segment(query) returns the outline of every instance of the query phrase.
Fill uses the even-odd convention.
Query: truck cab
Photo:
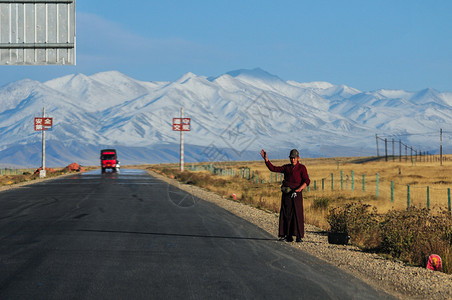
[[[100,151],[101,169],[103,174],[104,173],[108,170],[112,170],[110,171],[114,173],[118,171],[119,171],[119,162],[117,158],[117,153],[115,149],[104,149]]]

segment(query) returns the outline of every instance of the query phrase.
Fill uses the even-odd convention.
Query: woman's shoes
[[[292,236],[282,236],[284,237],[279,237],[279,241],[293,242],[294,240]],[[295,241],[295,242],[299,243],[303,241],[302,240],[300,237],[297,237]]]

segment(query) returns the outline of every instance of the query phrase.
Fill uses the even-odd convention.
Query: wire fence
[[[32,174],[34,173],[36,169],[28,169],[30,168],[25,169],[7,168],[0,168],[0,176],[13,175],[23,175],[24,173],[27,174],[27,173]]]
[[[335,194],[337,195],[341,194],[353,198],[365,197],[369,200],[376,200],[386,202],[388,209],[409,209],[414,206],[419,208],[436,209],[442,209],[446,208],[451,212],[451,191],[452,182],[440,182],[430,185],[425,185],[418,183],[414,177],[409,184],[405,184],[402,177],[391,180],[381,177],[378,173],[374,174],[367,174],[350,171],[336,170],[328,176],[321,178],[310,177],[311,182],[304,192],[312,195],[323,196]],[[232,167],[228,168],[219,168],[212,165],[194,166],[189,166],[189,170],[194,171],[206,170],[216,175],[238,177],[249,181],[255,184],[280,184],[284,179],[283,173],[264,172],[245,167],[237,169]]]

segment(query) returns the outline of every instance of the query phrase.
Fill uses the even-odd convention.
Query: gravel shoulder
[[[318,228],[305,224],[306,234],[302,243],[291,243],[291,246],[307,252],[346,271],[378,289],[382,290],[400,299],[452,299],[452,276],[444,273],[431,271],[423,268],[410,266],[398,261],[387,260],[375,254],[364,252],[354,246],[333,245],[328,243],[326,234]],[[260,227],[276,237],[278,225],[278,214],[268,212],[237,202],[233,201],[193,185],[182,184],[177,181],[148,170],[151,175],[170,184],[190,193],[196,197],[215,204]]]

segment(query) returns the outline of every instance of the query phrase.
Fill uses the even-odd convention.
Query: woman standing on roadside
[[[286,164],[282,166],[273,166],[271,162],[268,160],[267,153],[262,149],[260,153],[270,171],[282,173],[284,174],[284,180],[281,188],[282,192],[280,216],[279,221],[279,231],[278,236],[282,239],[284,239],[289,242],[293,242],[293,236],[296,236],[296,242],[301,242],[304,235],[304,225],[303,202],[302,190],[308,186],[310,182],[306,167],[303,164],[299,163],[299,153],[296,149],[292,149],[289,156],[290,160],[290,164]]]

